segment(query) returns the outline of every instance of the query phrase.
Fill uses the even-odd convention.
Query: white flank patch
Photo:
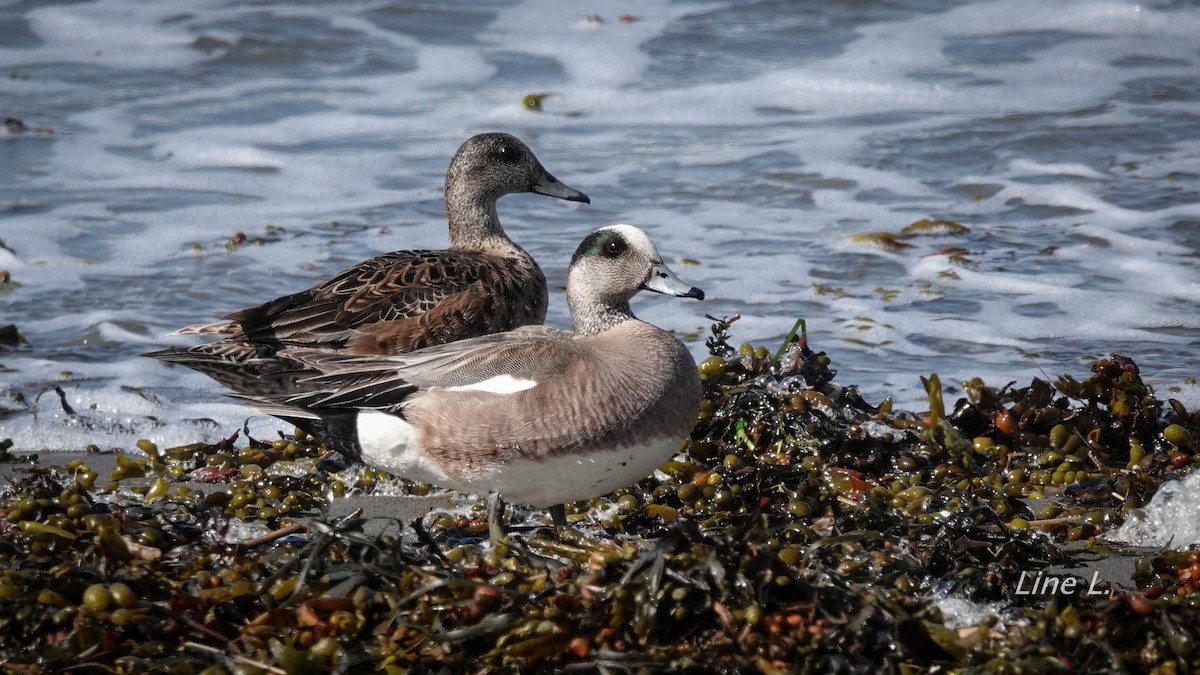
[[[358,414],[356,422],[359,442],[365,454],[369,453],[373,455],[378,454],[380,450],[410,445],[414,436],[414,430],[412,425],[406,421],[396,416],[376,411],[363,411]]]
[[[396,416],[376,411],[365,411],[358,414],[356,422],[359,443],[365,463],[411,480],[446,485],[446,474],[440,467],[430,461],[418,444],[415,429],[412,424]]]
[[[471,384],[448,387],[444,391],[478,391],[502,394],[510,394],[530,389],[540,384],[536,380],[517,378],[507,374],[503,374]]]

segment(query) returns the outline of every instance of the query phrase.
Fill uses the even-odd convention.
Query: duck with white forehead
[[[289,391],[255,391],[251,380],[235,394],[263,411],[295,424],[352,458],[409,479],[552,510],[555,525],[566,524],[561,504],[603,495],[646,477],[674,453],[696,423],[702,388],[693,356],[675,336],[633,316],[629,301],[641,290],[703,300],[704,292],[681,281],[667,266],[647,234],[632,225],[614,225],[591,232],[576,250],[569,267],[567,294],[574,332],[534,325],[394,356],[361,356],[303,348],[286,348],[277,354],[310,372]],[[501,537],[499,499],[488,512],[491,537]]]

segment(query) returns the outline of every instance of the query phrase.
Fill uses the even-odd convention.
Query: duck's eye
[[[502,145],[492,151],[491,155],[494,160],[506,163],[513,163],[517,161],[518,157],[518,153],[515,148],[508,145]]]
[[[627,245],[624,239],[616,238],[606,241],[602,246],[602,256],[609,258],[617,258],[627,250]]]

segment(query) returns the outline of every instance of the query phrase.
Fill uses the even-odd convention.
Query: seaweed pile
[[[1129,590],[1101,581],[1102,594],[1021,594],[1022,574],[1058,574],[1112,548],[1097,536],[1147,501],[1161,483],[1195,464],[1200,415],[1154,397],[1132,360],[1116,355],[1095,362],[1090,377],[994,388],[970,381],[965,397],[948,410],[936,375],[925,380],[931,409],[920,415],[867,404],[853,388],[836,385],[828,356],[812,351],[797,331],[773,354],[763,346],[730,345],[731,318],[715,322],[700,371],[706,385],[701,414],[690,440],[655,475],[610,496],[569,506],[570,529],[534,528],[487,545],[482,512],[440,514],[372,530],[363,518],[319,519],[329,500],[348,491],[369,491],[374,474],[330,471],[326,448],[304,434],[163,449],[140,441],[146,459],[123,457],[105,485],[84,462],[30,473],[0,498],[0,664],[10,672],[216,673],[399,672],[919,672],[934,667],[996,673],[1146,671],[1169,673],[1200,667],[1194,626],[1200,625],[1200,553],[1144,553]],[[998,608],[972,625],[950,623],[936,600],[949,596]],[[246,525],[258,525],[257,537],[236,536]]]

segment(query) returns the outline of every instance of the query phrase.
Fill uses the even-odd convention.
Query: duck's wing
[[[312,288],[227,315],[225,327],[216,324],[194,327],[180,332],[227,335],[235,339],[278,348],[288,345],[343,348],[362,353],[383,353],[403,351],[480,332],[502,330],[511,326],[475,325],[508,320],[506,307],[498,306],[506,297],[521,296],[522,288],[531,285],[544,287],[544,279],[535,265],[528,265],[535,271],[525,279],[520,265],[511,265],[506,258],[473,252],[441,250],[437,251],[397,251],[366,260],[330,278]],[[512,318],[517,325],[528,320],[524,315]],[[541,310],[544,316],[544,289]]]
[[[407,397],[417,391],[435,389],[510,393],[534,387],[561,374],[573,361],[582,357],[571,333],[543,326],[526,326],[512,331],[459,341],[396,356],[350,355],[322,350],[295,348],[282,351],[280,356],[321,374],[303,378],[299,385],[308,390],[303,394],[287,397],[288,405],[319,408],[353,408],[395,411]]]

